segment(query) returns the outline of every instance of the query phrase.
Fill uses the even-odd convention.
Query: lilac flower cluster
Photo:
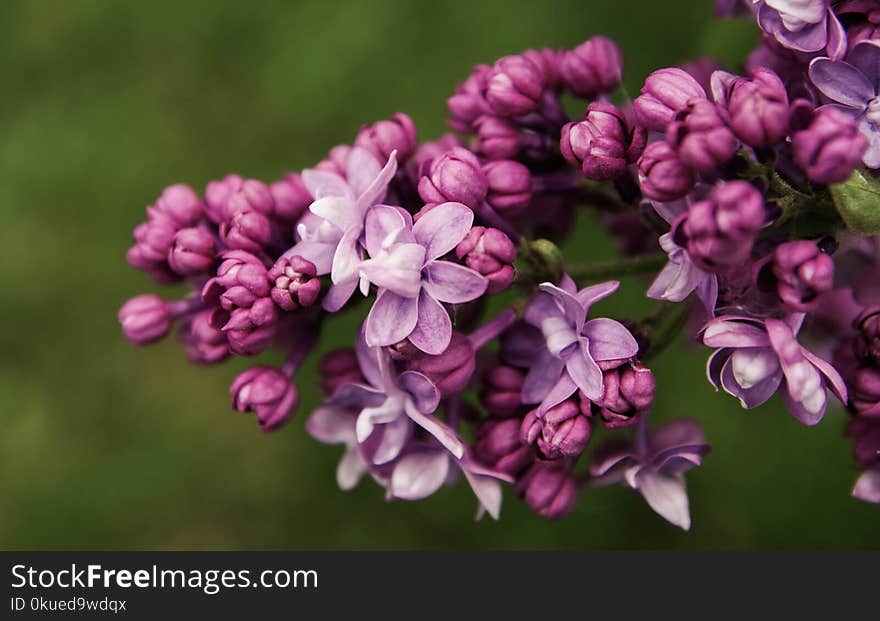
[[[651,72],[635,100],[618,106],[610,98],[623,79],[623,54],[612,40],[597,36],[570,50],[527,50],[475,68],[448,100],[450,134],[419,144],[413,120],[403,113],[362,128],[350,144],[336,146],[316,165],[268,184],[233,174],[209,183],[201,195],[184,184],[166,187],[135,231],[128,262],[161,284],[184,282],[190,294],[173,302],[148,293],[127,301],[118,314],[125,335],[135,344],[155,343],[175,327],[192,363],[214,364],[232,355],[253,357],[274,346],[286,354],[281,366],[255,365],[237,376],[230,387],[233,409],[254,414],[263,431],[276,431],[292,417],[299,400],[293,380],[304,359],[316,348],[322,327],[338,312],[357,311],[364,320],[350,347],[325,353],[318,364],[325,400],[306,418],[306,431],[319,442],[344,446],[336,481],[347,490],[368,474],[391,499],[418,500],[464,477],[482,512],[499,517],[504,482],[537,514],[551,519],[566,516],[587,488],[620,482],[638,491],[654,511],[678,527],[690,528],[690,512],[683,473],[699,464],[710,449],[697,422],[686,419],[649,423],[657,383],[646,363],[683,331],[713,351],[707,365],[710,382],[753,409],[778,394],[798,422],[814,426],[835,400],[847,407],[860,475],[853,494],[880,503],[880,288],[880,214],[876,168],[880,166],[879,11],[872,1],[753,0],[719,3],[719,13],[753,15],[764,34],[741,75],[723,71],[708,60]],[[561,249],[578,212],[589,209],[620,245],[619,259],[581,264],[565,260]],[[631,275],[648,275],[654,313],[611,319],[595,311]],[[581,117],[571,119],[562,103],[565,97],[583,100]]]

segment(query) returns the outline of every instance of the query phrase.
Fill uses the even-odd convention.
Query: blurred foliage
[[[641,0],[532,2],[507,0],[411,2],[176,2],[7,0],[0,4],[0,70],[5,91],[0,99],[0,211],[2,216],[0,334],[0,544],[5,548],[337,548],[346,549],[481,548],[875,548],[880,540],[879,510],[848,497],[855,476],[840,411],[832,411],[816,429],[803,428],[776,403],[755,412],[744,412],[732,398],[714,394],[703,375],[706,350],[670,351],[653,363],[659,382],[656,420],[685,415],[700,419],[715,450],[689,478],[694,529],[684,534],[655,516],[637,494],[622,488],[588,491],[568,520],[553,524],[535,517],[508,492],[501,523],[473,522],[474,500],[466,486],[445,490],[423,503],[388,503],[369,481],[348,494],[336,490],[333,474],[340,449],[314,443],[301,425],[318,400],[313,360],[298,379],[302,400],[298,417],[280,433],[263,435],[250,416],[230,412],[227,385],[247,363],[240,360],[215,368],[193,368],[174,341],[139,350],[125,342],[115,321],[117,308],[128,296],[157,288],[123,262],[132,227],[164,186],[181,180],[198,188],[230,171],[268,180],[318,161],[331,145],[352,140],[359,125],[403,110],[412,115],[425,139],[444,131],[445,99],[474,64],[534,46],[572,46],[599,32],[617,38],[628,56],[627,91],[633,94],[650,69],[713,53],[731,68],[755,42],[750,23],[711,21],[711,1],[645,2]],[[612,249],[596,227],[584,221],[570,252],[608,255]],[[605,311],[641,314],[643,282],[629,282]],[[324,350],[349,340],[358,318],[348,315],[328,335]]]

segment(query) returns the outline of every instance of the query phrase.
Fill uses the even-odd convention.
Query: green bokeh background
[[[710,0],[665,2],[625,1],[314,2],[6,1],[0,4],[0,215],[0,296],[0,545],[4,548],[254,548],[317,549],[848,548],[878,547],[880,511],[848,497],[855,477],[841,412],[832,410],[818,428],[804,429],[776,403],[755,412],[744,412],[732,398],[714,393],[703,377],[705,350],[671,351],[656,361],[658,420],[685,415],[700,419],[714,448],[703,467],[688,475],[694,528],[686,534],[656,518],[637,494],[621,487],[589,491],[565,522],[543,522],[508,492],[501,522],[473,522],[474,501],[466,487],[446,489],[424,502],[387,504],[371,481],[346,494],[335,489],[334,471],[340,450],[314,443],[301,429],[305,414],[318,403],[313,360],[297,380],[303,398],[298,417],[279,434],[262,435],[251,417],[230,411],[227,385],[246,364],[241,359],[215,368],[193,368],[174,341],[139,350],[124,342],[115,313],[126,297],[157,288],[123,262],[132,228],[164,185],[182,180],[198,188],[230,171],[268,180],[318,161],[331,145],[351,140],[360,124],[406,110],[427,139],[444,130],[445,99],[473,64],[533,46],[572,46],[598,32],[617,38],[627,54],[627,88],[632,94],[650,69],[711,53],[732,68],[756,40],[750,23],[712,21]],[[612,251],[600,232],[585,220],[570,251],[582,259]],[[604,310],[641,313],[639,283],[626,282],[619,300]],[[349,340],[354,317],[328,332],[325,349]]]

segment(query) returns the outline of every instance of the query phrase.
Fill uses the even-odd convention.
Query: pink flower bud
[[[255,414],[261,428],[267,432],[276,430],[289,420],[298,403],[298,395],[296,389],[286,375],[277,369],[265,366],[258,366],[246,370],[235,379],[230,387],[230,392],[233,396],[233,408],[240,412],[251,412]]]
[[[170,330],[172,318],[167,303],[156,295],[150,294],[144,294],[130,299],[119,309],[118,318],[126,338],[133,343],[139,345],[146,345],[160,340],[166,336]]]
[[[317,271],[314,264],[298,255],[287,258],[281,257],[268,272],[267,276],[272,285],[270,295],[277,305],[284,310],[291,311],[313,305],[317,299],[320,292],[320,281],[317,277]]]
[[[179,230],[173,239],[173,245],[168,254],[168,262],[170,267],[179,274],[189,276],[203,273],[209,271],[214,265],[216,258],[216,252],[215,248],[216,238],[209,230],[202,228],[187,228]]]
[[[456,248],[456,256],[465,262],[467,266],[483,275],[488,281],[487,293],[495,294],[507,288],[515,278],[515,271],[513,266],[516,256],[516,248],[505,233],[497,229],[474,226]]]
[[[485,164],[482,169],[488,183],[487,202],[501,215],[513,215],[518,213],[528,205],[532,195],[531,176],[529,170],[525,165],[513,160],[496,160]]]
[[[612,92],[620,83],[623,73],[623,55],[618,45],[611,39],[601,36],[594,36],[573,50],[561,52],[560,72],[563,85],[578,98],[591,99],[602,93]]]
[[[664,68],[653,72],[647,77],[644,85],[641,90],[641,95],[634,100],[633,107],[639,124],[644,126],[651,130],[661,132],[666,131],[666,127],[677,113],[685,108],[692,99],[706,99],[706,93],[700,84],[687,72],[678,68]]]

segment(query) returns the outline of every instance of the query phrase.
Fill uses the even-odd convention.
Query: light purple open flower
[[[494,519],[499,519],[502,500],[501,480],[512,484],[513,480],[509,475],[486,468],[475,461],[466,454],[460,459],[456,459],[444,448],[433,443],[417,443],[413,442],[393,465],[386,487],[389,499],[420,500],[433,494],[445,484],[453,484],[461,472],[479,501],[478,520],[485,510]]]
[[[363,238],[365,219],[370,208],[384,200],[388,186],[397,169],[396,153],[392,153],[384,167],[368,150],[354,146],[349,153],[346,165],[346,178],[328,170],[308,169],[302,172],[302,181],[315,200],[297,226],[298,243],[281,255],[286,258],[298,255],[312,262],[316,267],[318,275],[330,274],[333,283],[323,301],[324,308],[332,313],[338,310],[348,301],[360,281],[362,292],[366,295],[369,284],[359,273],[358,268],[362,258]]]
[[[389,462],[397,457],[412,434],[411,422],[421,427],[459,459],[464,453],[464,445],[456,433],[448,426],[433,415],[440,403],[440,392],[431,380],[422,373],[407,370],[398,375],[387,352],[383,349],[368,346],[362,334],[358,338],[356,352],[360,368],[366,383],[353,383],[340,386],[333,395],[322,407],[352,409],[359,412],[355,423],[355,441],[360,444],[367,442],[375,443],[371,450],[372,463],[380,465]],[[381,434],[372,438],[373,433]]]
[[[390,346],[408,338],[413,345],[428,354],[437,355],[446,349],[452,337],[452,326],[450,318],[442,303],[458,304],[474,300],[485,292],[488,281],[476,271],[456,263],[439,259],[454,249],[470,231],[474,213],[461,203],[442,203],[428,211],[413,226],[408,213],[395,207],[377,206],[370,210],[366,220],[365,243],[370,258],[359,265],[359,272],[379,289],[377,298],[367,318],[365,326],[366,342],[371,346]]]
[[[523,403],[539,403],[539,415],[568,398],[579,389],[591,400],[600,400],[604,393],[603,374],[597,362],[631,358],[638,353],[638,345],[631,333],[619,322],[606,318],[586,319],[591,305],[615,292],[619,286],[618,281],[609,281],[578,290],[573,280],[566,275],[558,286],[545,282],[539,286],[540,291],[525,310],[524,321],[540,330],[545,344],[535,355],[522,389]]]
[[[847,43],[846,33],[827,0],[754,0],[757,10],[757,21],[762,30],[773,37],[782,46],[797,52],[812,53],[824,51],[833,58],[841,58],[846,51]]]
[[[847,391],[842,377],[832,365],[800,345],[795,337],[804,319],[804,313],[788,315],[784,320],[770,318],[762,320],[741,316],[722,316],[707,323],[702,332],[703,344],[717,349],[708,360],[707,369],[709,379],[716,389],[722,388],[728,393],[738,398],[744,408],[752,409],[768,401],[781,387],[781,395],[791,413],[804,425],[815,425],[820,421],[827,407],[826,386],[845,404],[847,400]]]
[[[683,472],[701,464],[702,458],[710,449],[697,422],[689,419],[674,420],[658,427],[649,435],[646,416],[640,422],[633,441],[622,444],[608,444],[597,449],[590,469],[591,485],[605,485],[624,481],[632,488],[638,490],[652,509],[669,522],[685,530],[689,530],[691,522],[688,499]]]
[[[672,233],[668,232],[660,236],[659,243],[668,256],[668,262],[657,276],[645,295],[653,299],[675,302],[682,302],[692,293],[696,293],[710,317],[714,316],[718,293],[718,279],[715,274],[702,270],[692,260],[684,248],[677,245],[673,239]],[[686,212],[693,201],[694,193],[682,199],[669,202],[650,201],[656,213],[671,225],[680,215]]]
[[[852,117],[858,122],[860,131],[869,140],[869,146],[862,159],[865,165],[870,168],[880,168],[880,42],[868,40],[856,45],[844,61],[836,61],[829,58],[817,58],[811,62],[809,70],[810,79],[823,95],[834,102],[827,105]]]

